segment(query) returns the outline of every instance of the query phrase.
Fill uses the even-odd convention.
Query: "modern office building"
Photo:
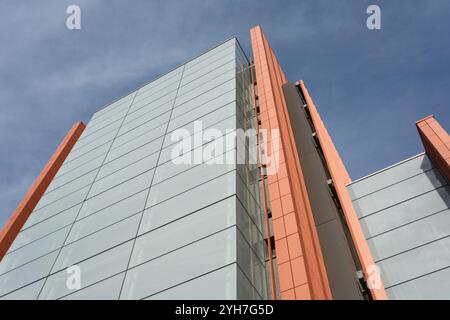
[[[450,188],[450,138],[432,116],[416,123],[425,148],[424,153],[356,181],[351,180],[303,82],[293,82],[286,79],[260,27],[251,29],[252,59],[247,58],[237,39],[232,38],[95,112],[86,127],[81,122],[74,125],[0,233],[0,299],[367,299],[450,298]]]

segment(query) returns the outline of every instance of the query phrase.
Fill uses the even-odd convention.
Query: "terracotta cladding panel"
[[[19,232],[33,210],[42,196],[59,169],[75,143],[83,131],[85,126],[82,122],[78,122],[72,127],[57,149],[26,194],[0,233],[0,261],[6,253]]]
[[[250,30],[255,64],[260,106],[262,113],[262,128],[271,130],[279,128],[281,141],[279,148],[279,163],[277,175],[268,175],[270,204],[274,221],[274,233],[277,256],[281,298],[286,299],[331,299],[331,294],[310,206],[293,139],[292,131],[287,115],[287,109],[281,87],[287,80],[259,26]],[[267,150],[267,154],[271,155],[274,150]]]
[[[434,117],[433,114],[416,122],[417,128],[425,149],[428,155],[432,160],[446,179],[450,182],[450,136]]]

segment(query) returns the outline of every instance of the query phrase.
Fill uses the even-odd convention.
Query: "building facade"
[[[450,298],[449,284],[450,246],[449,188],[450,140],[444,129],[430,116],[416,124],[427,152],[352,183],[303,81],[288,81],[260,27],[251,29],[252,59],[247,58],[236,38],[230,39],[94,113],[86,128],[81,122],[74,125],[0,234],[0,299],[367,299]]]

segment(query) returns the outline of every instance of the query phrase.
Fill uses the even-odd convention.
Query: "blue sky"
[[[249,28],[261,24],[288,78],[293,80],[304,79],[353,180],[423,151],[414,125],[414,121],[433,113],[448,131],[450,122],[450,0],[411,1],[407,0],[385,1],[342,0],[338,1],[301,0],[291,1],[157,1],[49,1],[25,1],[3,0],[0,4],[0,151],[0,226],[6,221],[73,123],[79,120],[87,121],[96,109],[233,35],[237,36],[249,56],[250,52]],[[366,9],[370,3],[381,6],[382,30],[371,31],[366,28]],[[71,3],[81,6],[81,30],[68,30],[65,25],[66,9]]]

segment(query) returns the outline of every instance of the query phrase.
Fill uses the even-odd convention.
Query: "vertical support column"
[[[276,174],[268,174],[268,187],[273,223],[281,299],[331,299],[332,295],[327,276],[312,212],[301,168],[282,90],[282,85],[286,83],[286,79],[260,27],[258,26],[251,29],[252,50],[254,55],[259,104],[261,112],[261,127],[271,133],[271,137],[265,141],[266,145],[274,146],[272,142],[274,132],[279,130],[281,144],[275,149],[266,148],[266,157],[271,157],[273,153],[279,152],[279,163],[270,165],[277,165]]]
[[[416,122],[416,126],[427,154],[434,163],[441,173],[447,180],[450,184],[450,137],[449,135],[432,115],[427,117]]]
[[[74,124],[44,168],[36,179],[33,184],[20,203],[8,221],[0,232],[0,261],[1,261],[11,245],[44,193],[78,139],[84,130],[85,126],[82,122],[79,122]]]

